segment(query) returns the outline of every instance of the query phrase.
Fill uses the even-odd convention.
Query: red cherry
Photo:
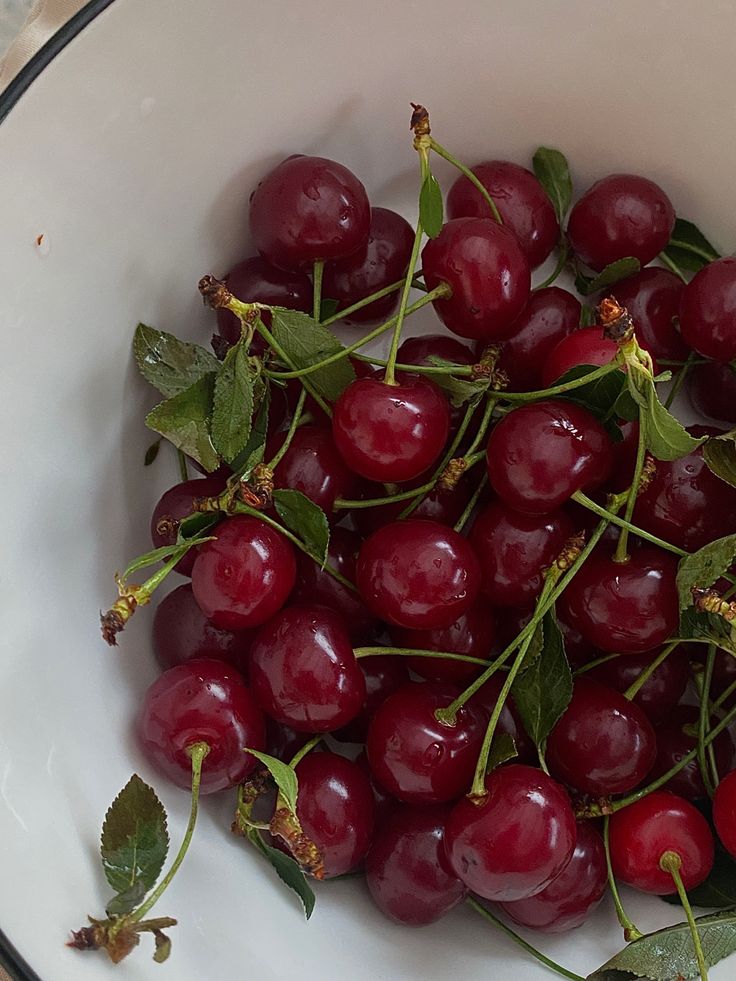
[[[657,729],[657,758],[650,777],[656,779],[664,774],[677,764],[697,746],[697,729],[700,710],[692,706],[679,706],[671,712],[667,721]],[[704,799],[708,796],[697,759],[693,759],[665,784],[668,790],[688,800]],[[717,769],[721,773],[726,773],[736,766],[736,748],[729,731],[723,731],[713,743]]]
[[[513,162],[494,160],[481,163],[471,169],[493,199],[505,226],[514,234],[532,269],[537,268],[550,254],[559,238],[559,227],[551,201],[533,173]],[[447,212],[451,219],[467,217],[487,218],[492,216],[488,202],[466,176],[460,176],[450,189],[447,199]]]
[[[264,711],[277,721],[299,731],[326,732],[338,729],[358,715],[365,701],[366,693],[365,679],[355,658],[349,636],[341,619],[334,612],[323,607],[300,606],[283,610],[262,627],[255,639],[251,650],[250,675],[253,691]]]
[[[150,526],[151,540],[155,548],[176,544],[179,522],[194,512],[194,501],[198,498],[219,495],[225,487],[225,480],[218,477],[208,477],[200,479],[188,480],[177,484],[167,490],[158,501],[152,514]],[[188,551],[176,565],[175,570],[184,576],[190,576],[200,547],[194,547]]]
[[[610,473],[613,459],[610,439],[601,425],[589,411],[573,403],[560,400],[545,400],[523,406],[506,415],[493,429],[488,443],[487,466],[491,485],[500,498],[513,509],[533,514],[543,514],[556,510],[578,490],[588,491],[602,484]]]
[[[547,887],[565,867],[573,855],[576,837],[575,819],[567,794],[561,786],[539,770],[523,765],[512,764],[495,769],[486,778],[487,797],[478,805],[465,798],[455,805],[446,824],[445,848],[451,867],[470,890],[487,899],[508,902],[532,896]]]
[[[259,519],[248,516],[235,516],[225,520],[215,528],[216,539],[200,546],[192,574],[192,585],[195,599],[205,615],[218,627],[230,630],[239,630],[261,625],[283,606],[295,582],[296,564],[292,547],[286,539]]]
[[[677,558],[652,546],[643,546],[633,552],[626,563],[615,562],[608,552],[599,551],[590,556],[572,580],[560,599],[560,610],[568,623],[575,628],[593,645],[603,651],[622,653],[641,653],[662,644],[675,630],[679,621],[679,607],[676,583]]]
[[[615,342],[604,337],[600,326],[583,327],[563,338],[549,354],[543,367],[542,378],[542,388],[551,388],[568,370],[581,365],[602,366],[611,362],[618,354],[618,346]]]
[[[577,839],[572,858],[555,879],[543,890],[532,897],[500,904],[504,912],[518,924],[548,933],[559,933],[568,931],[581,926],[600,903],[606,891],[607,875],[605,852],[600,834],[586,821],[577,824]]]
[[[724,847],[732,856],[736,857],[736,769],[725,776],[718,785],[713,800],[713,820],[719,837]]]
[[[404,662],[408,659],[400,656],[382,655],[363,657],[358,662],[365,679],[366,695],[362,712],[344,727],[333,734],[337,740],[359,743],[365,742],[370,720],[377,709],[392,693],[410,682],[408,666]]]
[[[675,222],[675,213],[669,198],[659,186],[646,178],[629,174],[613,174],[593,184],[573,207],[568,220],[568,236],[574,252],[586,265],[597,271],[622,258],[632,256],[638,259],[642,266],[652,261],[667,245]]]
[[[298,155],[287,158],[279,164],[260,182],[250,198],[250,230],[257,249],[273,265],[289,270],[298,269],[319,260],[333,260],[349,255],[365,244],[370,229],[370,207],[364,187],[354,174],[339,163],[320,157]]]
[[[490,218],[458,218],[445,224],[438,236],[427,243],[422,251],[422,265],[426,284],[431,291],[444,281],[452,288],[452,296],[435,300],[433,304],[438,316],[451,331],[459,336],[493,342],[510,335],[513,323],[524,307],[530,292],[530,275],[528,263],[513,233]]]
[[[644,683],[633,700],[645,713],[651,722],[656,725],[666,720],[684,693],[690,678],[689,664],[685,649],[681,646],[670,652],[665,660]],[[623,694],[647,668],[661,651],[655,650],[642,653],[616,657],[587,672],[585,676],[610,687]]]
[[[224,276],[223,280],[236,298],[245,302],[258,302],[311,313],[313,300],[312,284],[305,273],[297,271],[285,272],[273,266],[259,255],[241,261]],[[229,310],[221,309],[217,311],[218,330],[221,337],[231,345],[235,344],[241,337],[242,328],[240,319]],[[268,327],[271,321],[270,314],[264,310],[261,315]],[[251,353],[257,353],[257,338],[256,334],[256,349],[251,348]]]
[[[202,764],[201,794],[212,793],[236,785],[253,770],[257,762],[254,757],[244,752],[245,747],[257,750],[265,749],[264,721],[259,707],[237,671],[220,660],[198,659],[170,668],[154,681],[145,694],[138,721],[138,735],[147,757],[175,784],[186,789],[191,786],[191,760],[186,750],[197,742],[205,742],[211,747]]]
[[[422,684],[410,683],[394,693],[376,710],[370,723],[366,747],[370,767],[378,783],[395,797],[408,803],[436,803],[453,800],[469,788],[485,732],[487,718],[479,708],[467,705],[460,709],[454,727],[437,721],[434,712],[451,704],[460,690],[444,684],[427,682]]]
[[[452,489],[443,488],[439,481],[410,515],[415,518],[426,518],[452,527],[462,514],[472,495],[473,487],[468,474],[460,479],[456,487]],[[362,536],[367,537],[389,522],[396,520],[410,501],[404,500],[374,507],[357,509],[352,512],[353,519]],[[364,484],[362,496],[368,498],[385,496],[385,489],[379,484]],[[402,491],[421,486],[427,482],[427,474],[400,485],[398,489]]]
[[[659,895],[674,893],[675,887],[671,874],[660,867],[660,861],[664,853],[670,851],[679,855],[682,862],[680,873],[686,890],[693,889],[706,879],[713,865],[714,855],[713,838],[707,821],[693,805],[672,793],[658,790],[615,813],[610,817],[609,834],[610,853],[615,878],[643,892]]]
[[[453,530],[436,522],[420,519],[410,519],[391,523],[373,534],[362,546],[357,563],[357,584],[363,599],[378,617],[396,626],[425,630],[448,627],[470,608],[477,597],[480,585],[480,572],[478,562],[468,542]]]
[[[400,807],[377,832],[366,860],[366,884],[378,908],[389,918],[407,926],[421,926],[437,921],[465,897],[466,888],[450,869],[444,853],[444,828],[450,809],[446,804],[432,807]]]
[[[736,258],[726,257],[703,267],[683,289],[680,307],[680,326],[684,341],[704,357],[726,364],[736,359]]]
[[[736,370],[729,364],[721,364],[717,362],[694,365],[687,379],[690,399],[695,410],[710,419],[736,425]]]
[[[428,470],[436,461],[444,448],[449,430],[449,408],[445,396],[434,384],[418,376],[404,375],[397,385],[387,385],[382,380],[368,378],[355,381],[344,390],[334,407],[333,434],[335,442],[347,465],[356,473],[371,480],[398,482],[411,480]]]
[[[298,751],[308,742],[311,737],[309,733],[297,731],[288,726],[278,723],[272,719],[266,717],[266,739],[267,753],[288,764]]]
[[[431,366],[430,357],[435,357],[461,365],[472,365],[475,360],[472,350],[454,337],[444,334],[425,334],[403,340],[398,350],[397,363],[419,366]]]
[[[683,288],[683,284],[679,277],[666,269],[651,266],[616,284],[614,290],[617,301],[626,308],[633,320],[638,341],[655,359],[685,360],[690,351],[675,326]]]
[[[361,768],[368,778],[372,789],[376,808],[376,826],[380,827],[387,821],[400,805],[398,801],[377,784],[370,769],[367,756],[364,748],[358,755],[355,760],[356,764]]]

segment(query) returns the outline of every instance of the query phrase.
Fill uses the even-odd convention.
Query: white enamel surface
[[[206,802],[191,855],[158,911],[179,917],[170,963],[157,967],[145,946],[115,970],[99,955],[79,955],[62,947],[68,930],[102,909],[108,892],[95,856],[103,810],[134,768],[157,785],[169,809],[174,841],[179,839],[188,807],[183,795],[152,773],[131,739],[131,721],[142,692],[155,673],[148,647],[149,618],[141,611],[115,653],[104,648],[97,631],[97,612],[112,600],[112,572],[146,545],[151,504],[176,471],[167,452],[145,472],[141,460],[150,438],[140,420],[153,395],[138,381],[130,356],[131,329],[139,320],[207,341],[210,319],[197,297],[196,282],[205,271],[221,272],[248,252],[245,202],[257,177],[288,152],[316,152],[342,160],[363,178],[375,203],[413,210],[417,165],[408,134],[409,99],[430,105],[436,136],[468,161],[497,155],[526,162],[536,144],[557,145],[570,156],[578,188],[607,172],[630,168],[662,181],[682,214],[695,219],[729,252],[736,204],[736,120],[732,42],[736,29],[735,3],[633,2],[515,0],[342,2],[117,0],[35,82],[0,128],[0,304],[3,328],[1,497],[4,518],[0,591],[0,925],[44,981],[168,978],[215,981],[229,977],[327,979],[544,978],[547,972],[463,909],[436,927],[412,933],[392,926],[374,912],[358,883],[323,886],[310,925],[261,861],[228,835],[230,800]],[[539,940],[546,952],[585,975],[621,946],[608,906],[569,938]],[[673,919],[672,909],[657,901],[626,896],[635,919],[651,930]],[[729,977],[728,964],[711,972],[714,979]]]

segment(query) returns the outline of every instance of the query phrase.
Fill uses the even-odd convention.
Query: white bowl
[[[151,770],[131,737],[131,722],[142,693],[155,674],[146,611],[139,613],[113,652],[100,639],[96,617],[113,597],[112,572],[148,546],[147,522],[153,500],[175,477],[174,460],[164,452],[149,471],[141,463],[149,438],[141,419],[153,396],[138,379],[130,354],[131,330],[139,320],[205,341],[212,321],[195,289],[203,272],[222,272],[249,251],[245,203],[257,177],[290,151],[316,152],[340,160],[362,176],[374,202],[414,212],[418,168],[407,127],[410,98],[430,106],[436,136],[469,162],[496,155],[526,163],[537,144],[555,145],[569,154],[578,190],[608,172],[633,169],[663,183],[682,215],[696,219],[719,246],[730,248],[736,203],[733,38],[736,34],[736,4],[580,0],[468,0],[464,3],[322,0],[318,3],[156,0],[93,2],[4,96],[0,132],[0,260],[3,319],[3,538],[0,715],[0,926],[26,966],[7,947],[4,955],[21,976],[53,981],[167,978],[215,981],[232,977],[326,979],[544,978],[548,973],[468,911],[460,908],[435,927],[414,932],[393,926],[375,912],[359,884],[342,881],[319,888],[318,907],[309,925],[264,862],[228,833],[230,799],[206,801],[193,848],[158,912],[178,916],[172,958],[155,966],[145,945],[116,969],[100,954],[81,954],[64,948],[69,929],[103,910],[108,894],[96,853],[100,823],[108,803],[134,770],[156,784],[169,810],[175,843],[184,828],[188,799]],[[585,975],[623,945],[608,904],[570,937],[537,940],[544,951]],[[626,894],[634,918],[652,930],[678,917],[665,903]],[[713,970],[713,979],[729,977],[728,963]]]

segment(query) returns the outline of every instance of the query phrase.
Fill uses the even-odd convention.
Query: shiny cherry
[[[567,622],[581,633],[589,642],[602,651],[621,653],[641,653],[660,645],[673,633],[679,623],[679,607],[676,583],[677,557],[652,546],[646,545],[633,551],[626,563],[615,562],[609,551],[601,550],[589,557],[560,598],[560,609]]]
[[[472,891],[485,898],[497,901],[514,901],[534,895],[549,885],[570,861],[575,848],[576,824],[570,801],[564,789],[541,771],[524,765],[513,764],[497,768],[486,777],[487,796],[478,804],[465,798],[455,805],[446,824],[445,848],[451,867]]]
[[[582,327],[565,337],[549,353],[544,364],[542,374],[542,388],[551,388],[568,370],[581,365],[602,366],[611,362],[618,354],[618,346],[615,342],[604,337],[600,326]]]
[[[370,226],[367,242],[349,256],[325,264],[322,286],[322,296],[338,301],[338,310],[343,309],[402,279],[407,270],[414,240],[414,231],[406,220],[396,212],[376,206],[371,209]],[[348,320],[352,323],[363,323],[386,320],[398,305],[401,291],[397,290],[383,298],[376,300],[352,314]]]
[[[392,694],[410,681],[409,668],[405,662],[409,659],[401,656],[381,655],[374,655],[360,658],[358,663],[365,680],[366,697],[360,714],[345,726],[333,734],[335,738],[345,742],[365,743],[370,720],[380,705]]]
[[[418,376],[403,375],[396,385],[388,385],[382,380],[371,378],[356,380],[345,389],[335,404],[332,426],[335,443],[345,462],[355,473],[374,481],[408,481],[422,474],[434,464],[443,450],[449,430],[449,405],[442,391],[431,382]]]
[[[623,793],[636,787],[650,773],[656,757],[656,739],[654,729],[642,709],[628,701],[618,692],[584,676],[575,681],[572,699],[563,715],[552,730],[547,741],[546,758],[551,774],[581,792],[597,797]]]
[[[356,571],[358,588],[368,607],[380,618],[396,626],[425,630],[448,627],[472,606],[480,589],[480,571],[477,558],[468,542],[454,530],[436,522],[423,519],[407,519],[386,525],[367,539],[360,550]]]
[[[511,335],[513,323],[529,298],[531,280],[528,262],[514,234],[490,218],[458,218],[446,223],[437,237],[427,242],[422,253],[422,266],[427,287],[433,289],[445,281],[451,288],[453,295],[433,301],[435,310],[448,329],[459,336],[492,342]]]
[[[679,277],[669,270],[651,266],[615,284],[613,291],[618,302],[625,307],[633,320],[638,341],[655,359],[685,360],[689,353],[689,349],[675,325],[679,310],[683,284]]]
[[[334,502],[336,498],[354,498],[360,491],[361,481],[345,463],[334,442],[330,428],[323,425],[305,425],[298,428],[285,454],[276,467],[274,473],[274,487],[279,488],[291,488],[299,491],[309,498],[329,515],[333,515]],[[264,459],[271,459],[284,442],[285,433],[280,433],[271,438],[267,444]]]
[[[217,477],[206,477],[200,479],[188,480],[177,484],[167,490],[157,502],[152,515],[150,525],[151,540],[155,548],[176,544],[179,525],[182,519],[193,513],[195,500],[200,497],[215,496],[223,491],[226,481]],[[196,547],[189,550],[176,565],[175,570],[183,575],[190,576],[200,547]]]
[[[377,784],[370,767],[365,749],[363,749],[355,759],[356,764],[361,768],[368,778],[372,789],[376,810],[376,827],[380,827],[396,810],[400,805],[398,801]]]
[[[534,896],[512,902],[500,904],[504,912],[513,920],[520,925],[549,933],[565,932],[581,926],[600,903],[606,891],[607,875],[605,852],[601,836],[589,822],[578,822],[574,853],[566,866],[548,886]]]
[[[611,470],[613,459],[611,441],[600,423],[587,409],[570,402],[551,399],[525,405],[509,413],[493,429],[488,443],[487,464],[491,486],[502,500],[512,508],[532,514],[543,514],[556,510],[578,490],[586,491],[595,488],[605,481]]]
[[[512,698],[507,698],[500,714],[496,731],[500,734],[506,733],[513,738],[517,753],[514,763],[526,763],[532,765],[538,761],[537,749],[525,730],[517,709]],[[496,673],[488,679],[471,699],[471,703],[481,708],[489,720],[497,704],[505,678],[502,674]]]
[[[665,192],[651,180],[633,174],[613,174],[594,183],[573,206],[568,223],[568,236],[574,252],[588,266],[597,271],[620,259],[631,256],[637,258],[643,267],[652,261],[668,244],[675,220],[674,208]]]
[[[671,851],[679,855],[682,863],[680,874],[686,890],[692,889],[703,882],[712,868],[714,856],[713,836],[705,818],[691,803],[667,791],[657,790],[612,815],[610,819],[609,836],[611,860],[614,874],[617,879],[643,892],[658,895],[668,895],[676,890],[671,874],[660,867],[660,861],[665,852]]]
[[[723,777],[716,790],[713,800],[713,821],[719,837],[724,847],[732,856],[736,857],[736,769]]]
[[[680,326],[684,341],[704,357],[726,364],[736,359],[736,258],[727,257],[713,262],[702,268],[684,288],[680,306]]]
[[[466,887],[451,870],[444,853],[444,827],[451,808],[447,805],[436,805],[432,807],[415,807],[403,805],[378,829],[366,860],[366,884],[378,908],[390,919],[407,926],[421,926],[437,921],[465,897]]]
[[[299,731],[314,732],[328,732],[339,728],[353,719],[362,709],[366,695],[365,678],[355,658],[349,636],[341,618],[331,610],[317,606],[294,606],[283,610],[261,628],[252,644],[250,662],[250,677],[252,689],[262,708],[270,717]]]
[[[408,684],[391,695],[375,712],[369,726],[366,748],[369,763],[378,783],[396,798],[408,803],[436,803],[453,800],[469,789],[486,728],[486,717],[479,708],[467,705],[460,709],[454,726],[439,723],[434,712],[450,705],[460,690],[446,684],[427,682]]]
[[[412,513],[412,517],[429,519],[452,527],[459,518],[471,498],[474,489],[469,474],[461,478],[455,488],[449,489],[442,487],[438,482]],[[404,500],[375,507],[356,509],[351,513],[357,528],[363,536],[367,537],[389,522],[396,520],[410,501]],[[369,498],[385,496],[385,488],[377,484],[364,484],[362,495]],[[427,482],[426,474],[398,486],[401,491],[418,487]]]
[[[559,225],[550,199],[533,173],[515,163],[499,160],[492,160],[473,166],[472,171],[493,199],[505,226],[514,234],[531,268],[537,268],[548,257],[559,238]],[[490,205],[466,176],[460,176],[451,187],[447,197],[447,212],[450,219],[467,217],[486,218],[491,216]]]
[[[215,659],[195,659],[168,669],[154,681],[145,694],[137,723],[138,736],[147,757],[175,784],[186,789],[191,786],[191,759],[186,750],[197,742],[205,742],[211,747],[202,764],[201,793],[211,793],[236,785],[252,771],[258,761],[243,750],[247,748],[265,750],[265,729],[262,713],[241,676],[229,665]]]
[[[280,533],[254,517],[239,515],[227,519],[215,528],[216,539],[201,546],[192,573],[192,586],[195,599],[205,615],[218,627],[230,630],[238,630],[259,626],[282,607],[293,588],[296,576],[296,563],[292,546]]]
[[[575,530],[571,519],[562,510],[543,515],[532,515],[516,511],[500,501],[492,501],[475,520],[470,539],[481,565],[482,590],[495,606],[524,606],[532,604],[542,590],[544,570],[552,563]]]
[[[666,720],[684,693],[690,677],[688,659],[684,647],[680,646],[671,651],[665,660],[646,681],[632,701],[643,710],[651,722],[656,725]],[[629,654],[616,657],[585,673],[585,677],[599,682],[623,694],[647,668],[661,651],[655,650],[637,654]]]
[[[732,365],[711,362],[694,366],[688,376],[687,380],[688,390],[691,402],[696,411],[710,419],[736,426],[736,370]]]
[[[295,730],[288,726],[278,723],[274,720],[266,717],[266,750],[268,754],[288,764],[294,756],[311,738],[311,734]]]
[[[260,181],[250,199],[250,231],[257,250],[273,265],[288,270],[309,266],[317,260],[331,260],[350,255],[366,243],[370,227],[370,205],[363,185],[352,172],[342,165],[322,157],[295,155],[285,159]]]
[[[657,728],[657,756],[651,775],[652,779],[662,776],[693,750],[698,744],[697,733],[699,710],[693,706],[680,706],[672,711],[668,720]],[[703,780],[698,760],[694,759],[687,764],[666,783],[666,788],[690,801],[707,797],[707,793]],[[719,773],[723,774],[727,773],[736,766],[736,748],[730,733],[724,730],[713,743],[716,765]]]
[[[306,274],[298,271],[286,272],[273,266],[259,255],[242,260],[222,278],[235,297],[244,302],[258,302],[311,313],[313,301],[312,284]],[[235,344],[241,336],[241,320],[228,309],[217,310],[217,321],[219,334],[229,344]],[[263,311],[262,316],[266,324],[270,325],[270,313]]]

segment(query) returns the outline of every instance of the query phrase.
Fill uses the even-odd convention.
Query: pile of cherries
[[[254,513],[226,515],[175,569],[184,580],[158,603],[153,620],[153,647],[163,672],[144,696],[139,734],[148,757],[180,787],[191,786],[190,746],[206,741],[200,792],[219,792],[251,780],[262,765],[244,747],[290,762],[311,741],[296,767],[300,830],[318,849],[324,878],[362,870],[376,906],[395,921],[416,926],[436,921],[470,894],[495,903],[515,923],[553,933],[580,926],[607,892],[607,868],[600,819],[575,818],[593,801],[603,809],[657,779],[697,746],[697,687],[707,647],[695,643],[673,647],[633,697],[625,693],[678,633],[677,556],[632,532],[624,556],[617,552],[618,527],[610,526],[557,602],[556,613],[575,678],[572,699],[542,748],[534,746],[511,696],[499,703],[506,670],[498,670],[468,699],[461,694],[530,622],[551,565],[598,520],[570,498],[581,492],[599,502],[628,488],[634,477],[639,425],[621,421],[622,443],[582,403],[546,392],[576,365],[606,366],[619,351],[599,326],[581,326],[581,300],[557,284],[531,290],[531,275],[563,240],[581,265],[595,272],[624,257],[638,258],[642,270],[610,288],[632,318],[639,347],[675,371],[691,357],[686,382],[693,404],[713,425],[690,432],[717,433],[736,420],[736,259],[713,260],[687,283],[668,268],[648,265],[667,247],[676,216],[666,192],[645,177],[616,173],[593,184],[572,207],[565,233],[541,184],[531,171],[508,161],[488,161],[472,169],[500,212],[500,225],[479,188],[462,174],[447,193],[445,225],[422,249],[420,283],[427,292],[447,284],[432,302],[444,331],[401,340],[394,371],[354,358],[356,376],[326,413],[312,397],[273,473],[274,487],[297,489],[326,512],[331,528],[326,570]],[[339,313],[404,278],[416,233],[398,213],[370,205],[364,186],[347,168],[327,159],[296,154],[272,169],[250,196],[250,234],[256,253],[233,267],[223,280],[238,300],[313,312],[315,262],[320,267],[321,293]],[[673,876],[661,863],[663,853],[676,852],[685,889],[704,882],[714,862],[714,832],[695,802],[707,797],[708,786],[695,759],[664,785],[611,815],[609,845],[614,877],[648,894],[674,894]],[[700,448],[673,462],[655,461],[630,516],[634,526],[689,553],[736,530],[736,490],[709,471]],[[433,357],[461,366],[488,365],[511,393],[541,393],[513,403],[494,391],[487,436],[474,415],[454,457],[485,452],[483,463],[453,481],[431,480],[464,415],[432,379]],[[150,524],[154,546],[171,544],[198,499],[222,494],[232,473],[225,465],[213,474],[174,485],[157,504]],[[736,856],[736,747],[728,728],[715,741],[716,790],[712,820],[723,845]],[[266,462],[282,449],[302,386],[297,378],[272,387]],[[489,721],[501,709],[495,734],[512,736],[516,756],[486,773],[484,794],[468,796]],[[396,313],[400,288],[348,313],[343,322],[349,342]],[[229,309],[219,309],[213,346],[221,358],[240,338],[244,325]],[[736,680],[736,657],[717,652],[709,696],[716,701]],[[285,367],[257,336],[250,351]],[[468,658],[432,657],[420,652],[444,652]],[[456,705],[451,723],[441,714]]]

